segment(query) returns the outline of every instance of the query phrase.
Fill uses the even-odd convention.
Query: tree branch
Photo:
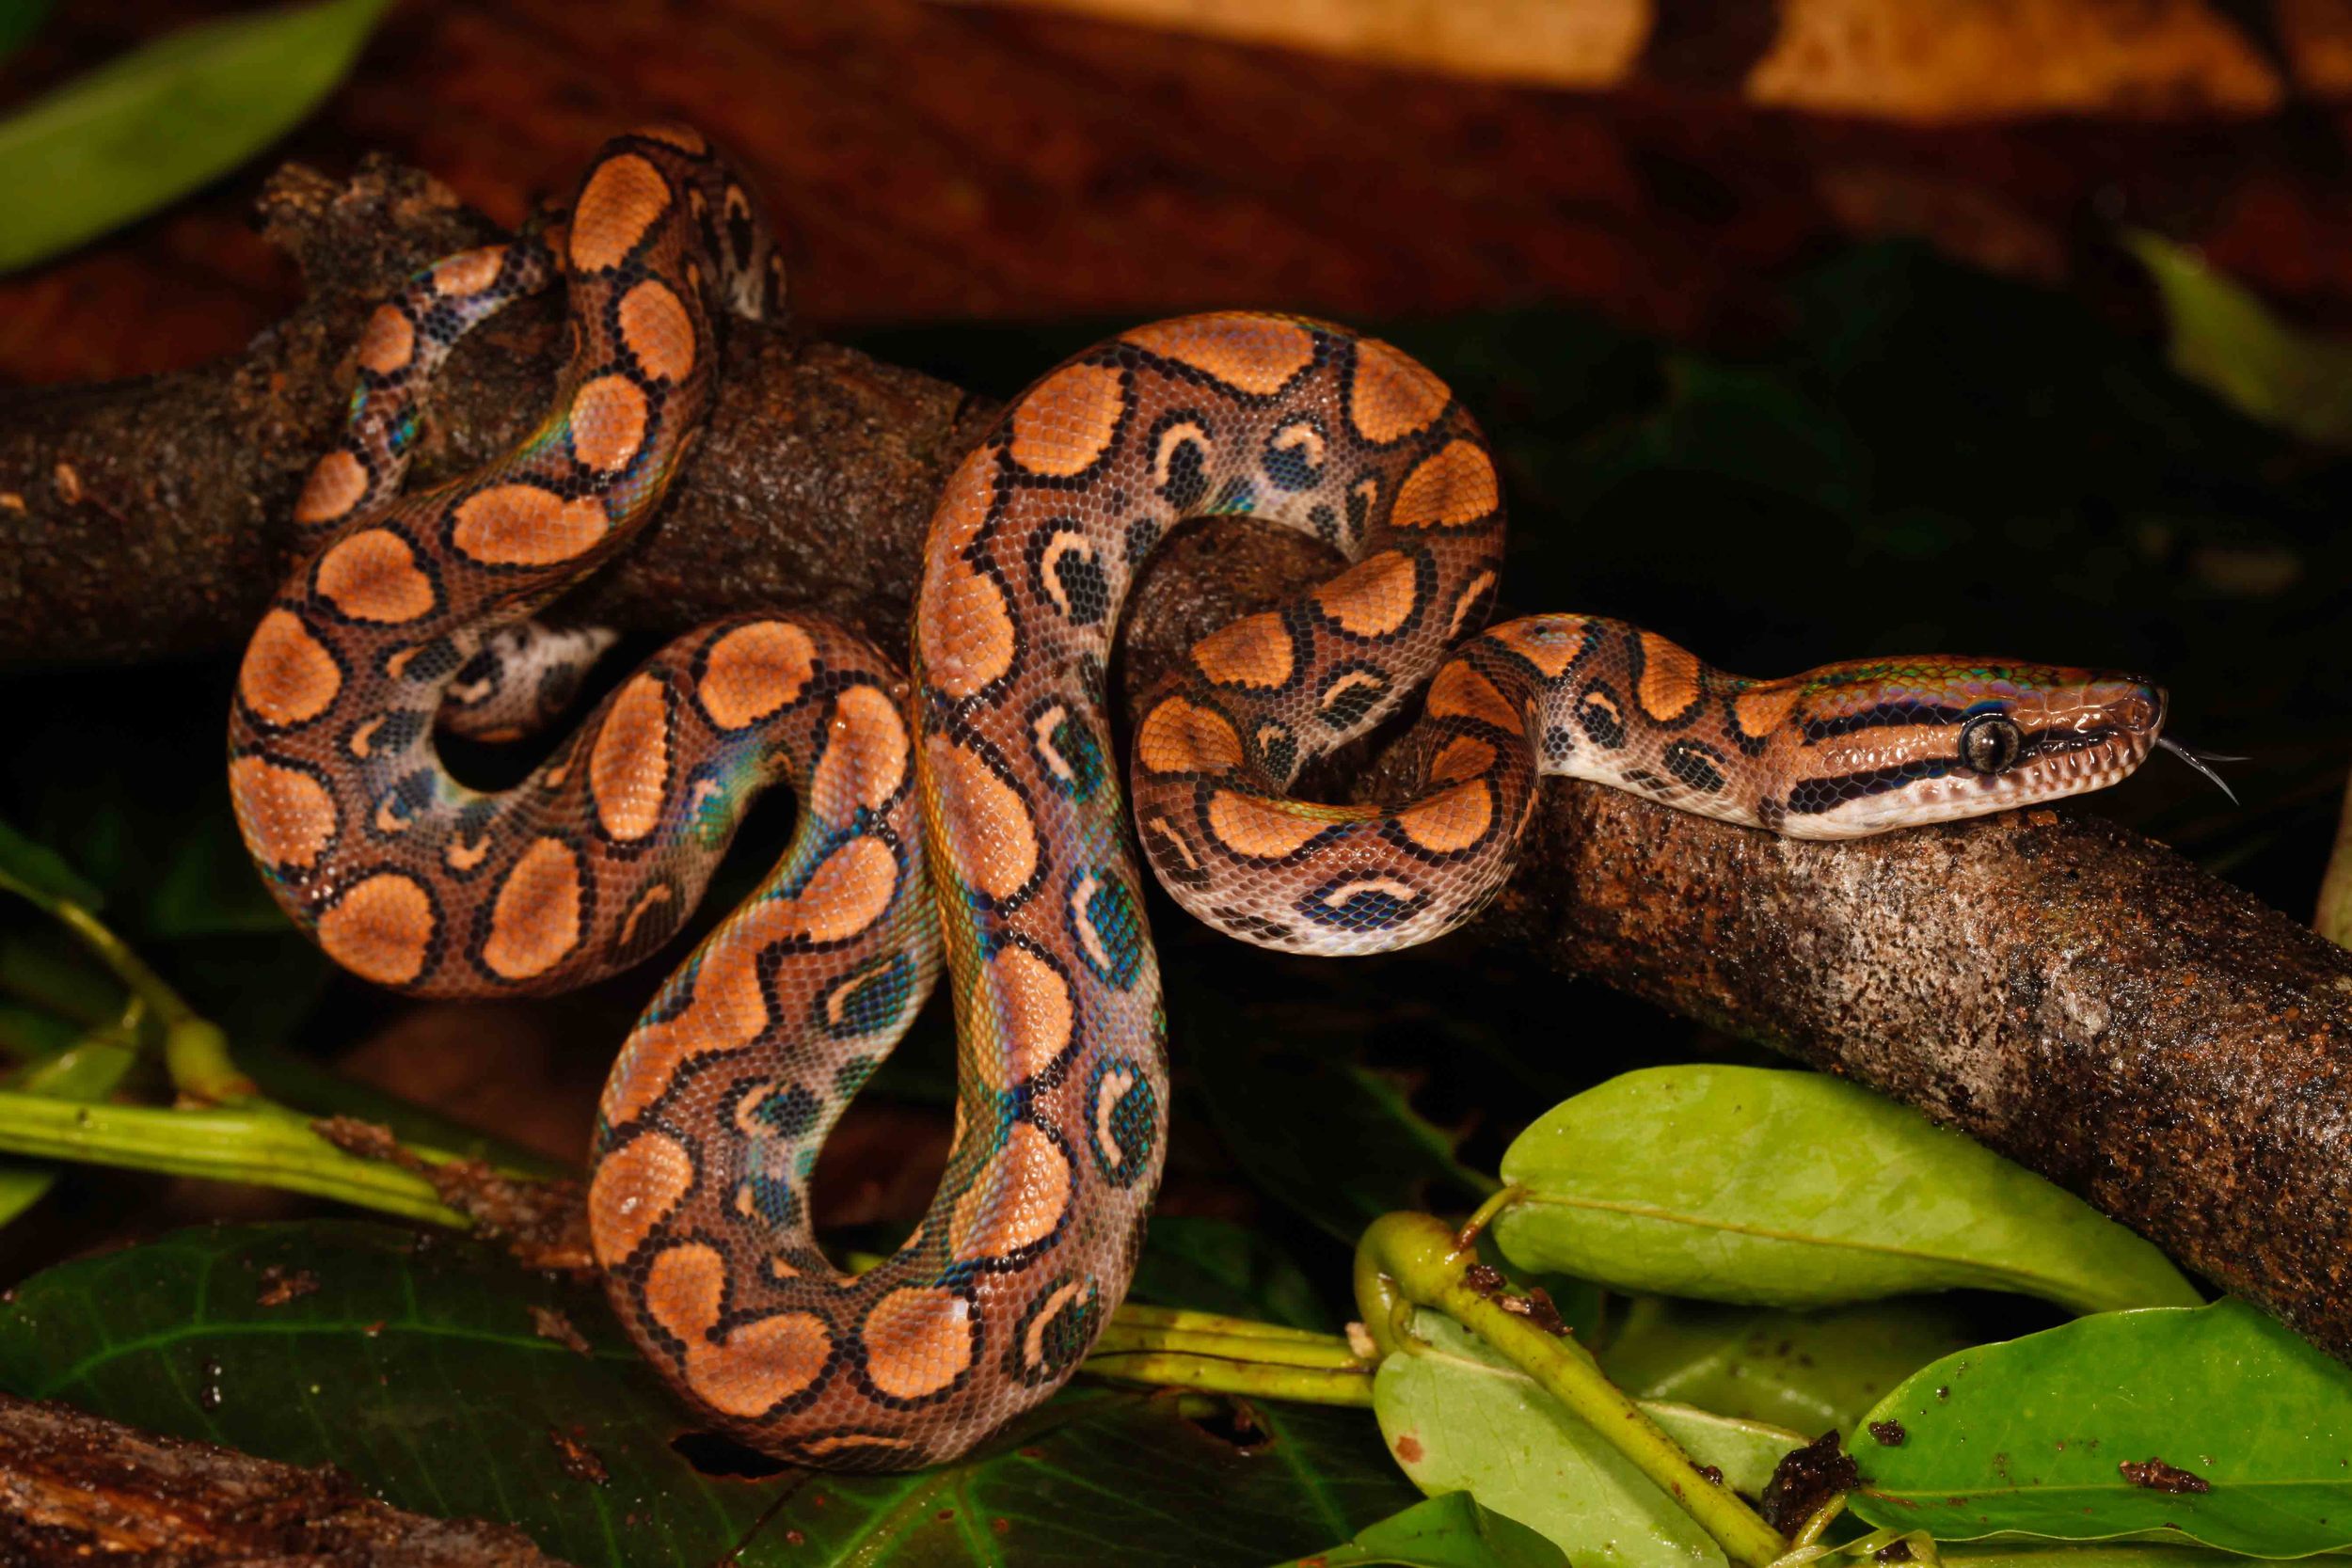
[[[74,1564],[103,1560],[191,1564],[271,1562],[341,1568],[396,1562],[425,1568],[562,1568],[515,1528],[483,1522],[429,1518],[371,1500],[353,1481],[329,1467],[310,1469],[255,1458],[210,1444],[155,1435],[56,1405],[0,1395],[0,1558],[16,1564]]]
[[[2341,1357],[2352,1345],[2352,957],[2158,846],[2100,822],[2039,812],[1835,847],[1779,841],[1588,786],[1548,790],[1519,875],[1471,940],[1502,941],[1916,1103],[2086,1196],[2225,1287],[2262,1302]],[[312,300],[237,361],[136,384],[11,395],[0,407],[0,664],[125,659],[231,648],[243,638],[284,568],[291,498],[345,395],[349,349],[367,304],[407,270],[486,235],[428,179],[378,163],[340,187],[298,168],[281,172],[264,198],[265,228],[303,262]],[[731,335],[720,411],[657,530],[581,596],[581,611],[622,626],[668,629],[740,608],[823,606],[900,644],[930,506],[948,466],[977,439],[995,409],[949,387],[842,349],[747,330]],[[1183,536],[1141,585],[1127,631],[1134,689],[1202,632],[1327,568],[1318,548],[1283,532],[1215,523]],[[515,437],[543,404],[558,341],[553,303],[476,333],[437,388],[422,466],[461,469]]]

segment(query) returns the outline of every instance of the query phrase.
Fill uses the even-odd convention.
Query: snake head
[[[1955,659],[1922,659],[1835,666],[1816,673],[1791,719],[1786,832],[1795,837],[1841,838],[2039,804],[2113,784],[2133,772],[2156,747],[2168,707],[2164,690],[2135,675],[2113,672]]]

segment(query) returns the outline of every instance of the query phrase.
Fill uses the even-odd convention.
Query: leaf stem
[[[168,1174],[251,1183],[326,1197],[402,1218],[465,1229],[472,1222],[440,1201],[428,1179],[396,1165],[347,1154],[318,1135],[299,1114],[265,1101],[212,1109],[84,1104],[46,1098],[28,1081],[24,1091],[0,1091],[0,1153],[62,1159]],[[1369,1406],[1373,1367],[1354,1354],[1343,1338],[1197,1311],[1136,1305],[1121,1307],[1085,1363],[1087,1372],[1121,1382],[1332,1405]],[[421,1159],[446,1158],[437,1151],[407,1146]]]
[[[1090,1375],[1157,1387],[1176,1387],[1225,1394],[1369,1409],[1373,1402],[1372,1369],[1359,1363],[1346,1370],[1272,1365],[1184,1354],[1116,1351],[1106,1353],[1098,1346],[1082,1363],[1082,1370]]]
[[[67,927],[140,1002],[163,1031],[165,1064],[175,1087],[183,1098],[204,1104],[233,1104],[255,1099],[259,1090],[230,1059],[226,1033],[200,1015],[125,942],[80,901],[51,889],[12,877],[0,877],[0,884],[26,898]]]
[[[1513,1182],[1502,1187],[1492,1194],[1475,1210],[1455,1233],[1454,1246],[1457,1251],[1467,1251],[1474,1247],[1478,1239],[1498,1215],[1522,1199],[1527,1194],[1527,1189],[1523,1184]]]
[[[1354,1354],[1344,1340],[1333,1335],[1306,1339],[1288,1337],[1171,1328],[1133,1320],[1123,1307],[1106,1327],[1094,1347],[1097,1354],[1173,1354],[1266,1367],[1369,1373],[1371,1366]]]
[[[46,898],[29,894],[72,932],[142,1002],[164,1031],[164,1060],[173,1085],[184,1098],[205,1104],[232,1104],[254,1099],[258,1092],[251,1080],[233,1066],[225,1031],[202,1017],[116,934],[86,908],[67,898]]]
[[[1375,1342],[1386,1354],[1412,1352],[1399,1319],[1413,1307],[1437,1307],[1477,1333],[1597,1433],[1687,1512],[1742,1568],[1768,1568],[1789,1549],[1788,1543],[1725,1486],[1703,1473],[1685,1451],[1611,1382],[1582,1346],[1500,1306],[1496,1293],[1472,1284],[1468,1271],[1477,1262],[1474,1252],[1457,1245],[1455,1231],[1433,1215],[1400,1212],[1373,1222],[1358,1246],[1355,1289],[1359,1311]]]
[[[1187,1308],[1170,1307],[1130,1301],[1122,1305],[1114,1318],[1117,1323],[1175,1330],[1189,1329],[1210,1333],[1245,1336],[1255,1338],[1286,1339],[1321,1344],[1331,1343],[1337,1337],[1286,1324],[1229,1317]]]
[[[304,1117],[265,1103],[210,1110],[75,1103],[22,1092],[0,1092],[0,1153],[71,1160],[176,1175],[253,1183],[335,1199],[405,1218],[458,1227],[469,1227],[469,1218],[442,1203],[427,1179],[398,1166],[344,1153],[311,1131]],[[436,1159],[434,1151],[418,1149],[421,1158]]]

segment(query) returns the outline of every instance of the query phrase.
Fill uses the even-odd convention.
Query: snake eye
[[[1977,773],[1989,776],[2005,772],[2017,761],[2024,749],[2024,735],[2012,719],[1997,713],[1986,713],[1968,721],[1962,729],[1958,748],[1961,764]]]

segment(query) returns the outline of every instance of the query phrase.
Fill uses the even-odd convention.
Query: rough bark
[[[1802,843],[1739,830],[1600,789],[1554,787],[1539,812],[1521,871],[1483,927],[1491,939],[1524,943],[1564,971],[1581,972],[1915,1104],[2093,1202],[2218,1285],[2265,1304],[2340,1359],[2352,1354],[2352,955],[2158,844],[2104,821],[2044,809],[1839,845]]]
[[[2264,1303],[2338,1355],[2352,1357],[2344,1243],[2352,1223],[2352,957],[2157,846],[2104,824],[2044,812],[1835,847],[1780,842],[1593,788],[1549,791],[1519,874],[1481,933],[1873,1085],[1930,1110],[2100,1204],[2222,1286]],[[362,302],[402,270],[478,235],[443,193],[420,177],[378,166],[343,189],[293,170],[273,183],[267,222],[304,262],[313,302],[233,364],[143,383],[12,400],[0,430],[0,660],[124,659],[233,646],[284,565],[282,515],[337,403]],[[584,609],[621,625],[668,628],[744,606],[823,604],[899,642],[931,492],[993,411],[952,388],[837,349],[744,331],[730,343],[721,412],[651,539],[589,590]],[[1136,674],[1320,568],[1316,550],[1287,536],[1227,524],[1192,533],[1148,578],[1127,629]],[[545,311],[494,327],[457,359],[438,399],[425,461],[446,468],[479,459],[532,419],[552,365],[555,316]]]
[[[101,1561],[188,1568],[215,1563],[270,1564],[296,1568],[559,1568],[518,1530],[496,1524],[427,1518],[370,1500],[351,1479],[331,1468],[310,1469],[257,1459],[209,1444],[156,1436],[58,1406],[0,1395],[0,1560],[28,1568]]]
[[[95,388],[0,394],[0,663],[115,661],[219,649],[255,617],[288,563],[291,497],[343,409],[357,329],[373,302],[411,270],[492,235],[431,178],[374,162],[345,186],[292,166],[272,181],[262,206],[265,231],[296,257],[311,288],[308,303],[242,356],[194,371]],[[911,600],[921,525],[947,465],[977,440],[992,410],[948,386],[840,350],[746,329],[728,337],[725,398],[656,535],[585,595],[585,610],[617,626],[679,627],[679,618],[783,601],[819,605],[878,626],[899,624]],[[542,411],[561,325],[558,300],[521,303],[470,339],[435,389],[419,474],[468,467],[516,437]]]

